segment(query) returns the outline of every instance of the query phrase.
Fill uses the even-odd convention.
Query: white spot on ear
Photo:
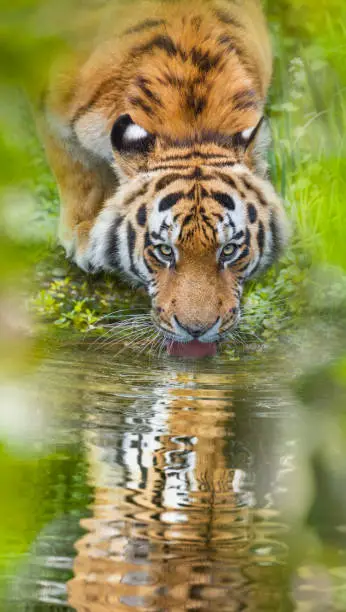
[[[253,132],[257,126],[253,126],[253,127],[248,128],[242,131],[241,133],[244,140],[246,141],[250,139]]]
[[[130,125],[129,125],[124,134],[124,139],[128,140],[129,141],[134,141],[143,139],[147,137],[148,133],[145,129],[138,125],[134,124]]]

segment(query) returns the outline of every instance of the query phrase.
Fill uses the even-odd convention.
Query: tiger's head
[[[286,219],[282,203],[265,175],[262,159],[256,161],[256,141],[263,126],[261,121],[255,128],[227,138],[205,132],[197,139],[181,142],[160,141],[141,127],[133,123],[129,115],[122,115],[113,127],[112,138],[117,164],[124,174],[120,187],[101,212],[92,234],[92,263],[97,268],[118,269],[146,287],[152,301],[152,321],[170,344],[173,353],[177,346],[187,345],[181,354],[188,354],[188,346],[204,345],[206,355],[214,351],[215,343],[227,335],[238,322],[240,315],[240,301],[245,282],[271,265],[279,253],[286,237]]]

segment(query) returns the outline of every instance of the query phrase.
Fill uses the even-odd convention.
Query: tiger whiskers
[[[114,315],[123,317],[122,320],[101,326],[109,328],[103,333],[101,337],[96,339],[98,346],[103,348],[106,346],[108,347],[118,343],[125,343],[125,348],[129,348],[134,344],[148,337],[152,340],[152,333],[154,330],[151,320],[150,313],[122,315],[122,311],[116,311],[116,313],[109,314],[108,317]]]
[[[148,316],[147,310],[143,307],[131,307],[131,309],[127,308],[128,309],[119,309],[101,316],[99,318],[95,323],[96,326],[100,324],[103,320],[111,318],[121,317],[122,321],[125,317],[137,317],[142,316],[139,314],[133,314],[133,311],[142,311],[143,315]]]
[[[127,337],[131,336],[135,333],[138,333],[151,327],[149,323],[145,321],[125,321],[114,323],[106,327],[110,328],[102,334],[102,336],[98,337],[93,344],[97,343],[101,347],[124,339],[124,335],[127,331]]]

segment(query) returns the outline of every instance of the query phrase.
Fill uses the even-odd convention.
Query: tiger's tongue
[[[206,343],[196,340],[186,343],[181,343],[174,341],[167,346],[167,350],[168,354],[176,357],[180,357],[201,358],[209,356],[214,356],[217,351],[217,346],[215,342]]]

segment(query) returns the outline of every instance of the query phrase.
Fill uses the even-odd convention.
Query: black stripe
[[[224,153],[222,155],[220,152],[211,154],[215,156],[229,157],[229,148],[233,143],[233,136],[223,134],[210,130],[205,129],[197,133],[194,137],[183,139],[177,139],[165,137],[165,144],[176,149],[190,150],[192,147],[194,151],[197,144],[200,146],[207,144],[205,143],[216,145],[223,149]],[[201,82],[204,83],[205,79],[201,79]]]
[[[176,223],[179,218],[184,214],[180,212],[180,213],[175,214],[173,217],[173,222]]]
[[[169,174],[166,176],[162,178],[156,183],[155,190],[157,192],[165,188],[171,184],[172,183],[180,179],[182,179],[189,178],[185,175],[180,174],[174,173],[176,174]]]
[[[196,31],[198,31],[202,23],[203,19],[201,16],[200,16],[197,15],[192,17],[190,22],[192,26],[193,26]]]
[[[259,221],[259,227],[257,235],[257,238],[259,250],[261,255],[263,254],[265,239],[265,233],[263,223],[262,221]]]
[[[191,53],[191,60],[194,66],[198,68],[202,72],[208,72],[217,66],[223,55],[219,54],[213,56],[207,51],[204,52],[200,49],[192,48]]]
[[[192,110],[195,116],[196,116],[202,113],[205,108],[207,104],[207,101],[205,97],[200,96],[196,95],[195,91],[192,89],[191,91],[186,94],[186,106],[188,110]]]
[[[147,79],[141,76],[138,76],[136,80],[136,85],[140,88],[142,92],[149,100],[153,101],[157,105],[162,107],[162,102],[158,95],[152,91],[149,87],[150,83]]]
[[[138,55],[150,52],[156,49],[162,50],[166,52],[168,56],[173,57],[177,55],[177,49],[173,41],[169,36],[165,35],[158,35],[153,38],[147,42],[141,45],[137,46],[132,50],[131,55],[138,58]]]
[[[188,57],[188,53],[179,45],[176,46],[177,52],[184,63],[187,61]]]
[[[183,164],[167,164],[169,165],[153,166],[150,168],[152,171],[181,170],[186,170],[187,166]],[[219,168],[223,167],[224,168],[233,166],[235,162],[208,162],[204,165],[214,168]],[[186,175],[185,178],[190,179],[193,177]],[[209,180],[215,177],[208,177]]]
[[[152,108],[141,99],[141,98],[137,96],[133,96],[129,98],[129,103],[135,107],[140,107],[144,112],[150,116],[154,116],[154,112]]]
[[[233,46],[233,39],[228,34],[224,33],[224,34],[219,35],[217,41],[221,44],[225,44],[227,45],[229,49]]]
[[[144,227],[146,225],[147,215],[146,205],[144,204],[142,204],[138,210],[136,216],[137,222],[140,227]]]
[[[239,36],[236,42],[233,37],[225,33],[224,34],[219,35],[217,39],[219,43],[225,46],[225,50],[231,53],[236,53],[236,54],[241,62],[248,64],[247,57],[242,48],[239,47]],[[225,16],[226,20],[220,19],[223,23],[230,24],[232,19],[234,27],[241,28],[245,27],[239,22],[235,22],[235,19],[231,17]],[[249,65],[248,65],[248,70],[254,72]]]
[[[236,228],[235,224],[230,217],[227,218],[227,223],[226,223],[224,218],[225,225],[227,228],[227,226],[232,228],[235,232]]]
[[[251,235],[249,230],[250,229],[246,228],[245,240],[245,244],[248,246],[250,246],[251,239]]]
[[[148,189],[149,184],[145,183],[141,188],[134,192],[130,194],[127,197],[124,201],[123,205],[126,207],[133,203],[137,198],[146,194]]]
[[[196,190],[198,189],[197,185],[194,185],[185,195],[186,198],[190,200],[193,200],[197,198]]]
[[[131,222],[128,220],[127,229],[127,243],[130,262],[130,268],[131,272],[141,280],[143,280],[140,273],[136,267],[133,255],[135,247],[136,239],[136,232],[133,227]]]
[[[136,237],[136,233],[130,221],[128,221],[127,226],[127,227],[128,249],[131,262],[133,262],[133,253],[135,246]]]
[[[209,162],[205,164],[208,166],[219,168],[232,167],[237,162],[229,161],[225,161],[223,162]]]
[[[148,229],[145,233],[144,240],[144,249],[149,248],[147,247],[152,246],[152,243],[150,239],[150,235]]]
[[[193,171],[191,175],[187,175],[187,178],[190,179],[199,179],[204,178],[205,180],[209,177],[203,175],[202,171],[200,167],[196,166]]]
[[[218,173],[217,175],[223,182],[227,184],[234,189],[237,189],[237,186],[233,178],[223,173]]]
[[[237,272],[240,273],[244,272],[248,267],[249,269],[249,262],[246,262],[245,264],[237,268]]]
[[[232,238],[232,240],[237,240],[241,239],[244,235],[244,234],[243,230],[239,230]]]
[[[221,205],[229,210],[235,210],[235,203],[232,197],[229,195],[225,193],[221,192],[212,192],[212,198],[218,202]]]
[[[212,231],[214,236],[216,232],[214,225],[212,223],[206,215],[202,215],[202,218],[205,225],[207,225]]]
[[[160,201],[159,206],[159,211],[162,212],[167,210],[172,207],[184,196],[184,192],[179,192],[177,193],[173,193],[166,196]]]
[[[248,203],[247,206],[248,215],[250,223],[252,224],[256,222],[257,218],[257,210],[254,204],[250,203]]]
[[[239,256],[234,262],[234,264],[236,264],[243,259],[248,256],[250,251],[249,250],[248,246],[247,245]]]
[[[245,110],[253,108],[257,110],[257,106],[256,94],[255,90],[251,89],[243,90],[239,91],[233,95],[232,102],[233,106],[235,110]]]
[[[165,220],[161,223],[159,231],[160,236],[163,230],[169,230],[170,228],[171,227],[167,224]]]
[[[267,203],[259,189],[255,186],[250,183],[249,180],[244,177],[240,177],[245,187],[255,193],[259,201],[263,206],[267,206]]]
[[[115,87],[118,82],[118,77],[111,77],[103,82],[97,89],[86,104],[83,105],[76,111],[71,120],[71,126],[85,113],[93,107],[101,96],[110,91]]]
[[[165,24],[165,21],[162,19],[158,20],[152,19],[147,19],[128,29],[124,32],[125,35],[129,34],[136,33]]]
[[[186,84],[184,79],[168,73],[164,73],[164,79],[158,80],[164,85],[170,85],[179,89],[185,88]]]
[[[209,241],[209,238],[207,230],[205,226],[203,224],[201,228],[201,229],[203,233],[204,237],[207,240],[203,241],[201,240],[202,245],[204,246],[208,245]]]
[[[108,265],[112,268],[119,268],[121,263],[119,258],[118,247],[118,230],[124,218],[120,216],[114,220],[108,233],[108,242],[105,254],[105,258]]]
[[[186,165],[182,164],[173,165],[167,164],[169,165],[154,166],[151,168],[149,168],[153,171],[172,170],[178,170],[176,169],[182,170],[186,170]]]
[[[207,160],[214,159],[220,160],[220,159],[224,160],[228,160],[228,156],[221,154],[205,153],[198,151],[191,151],[185,154],[175,155],[171,155],[166,157],[162,159],[162,162],[176,161],[174,160],[180,161],[197,157],[200,157]],[[228,161],[229,165],[234,165],[235,162]]]
[[[228,25],[232,25],[238,28],[243,28],[243,26],[237,19],[230,15],[225,11],[220,9],[214,10],[214,14],[220,22],[221,22]]]
[[[181,229],[180,234],[181,234],[184,227],[190,223],[193,218],[193,214],[189,214],[188,216],[187,214],[183,221],[181,225]]]
[[[162,266],[166,266],[165,265],[156,255],[154,250],[153,249],[150,251],[150,255],[162,268]]]

